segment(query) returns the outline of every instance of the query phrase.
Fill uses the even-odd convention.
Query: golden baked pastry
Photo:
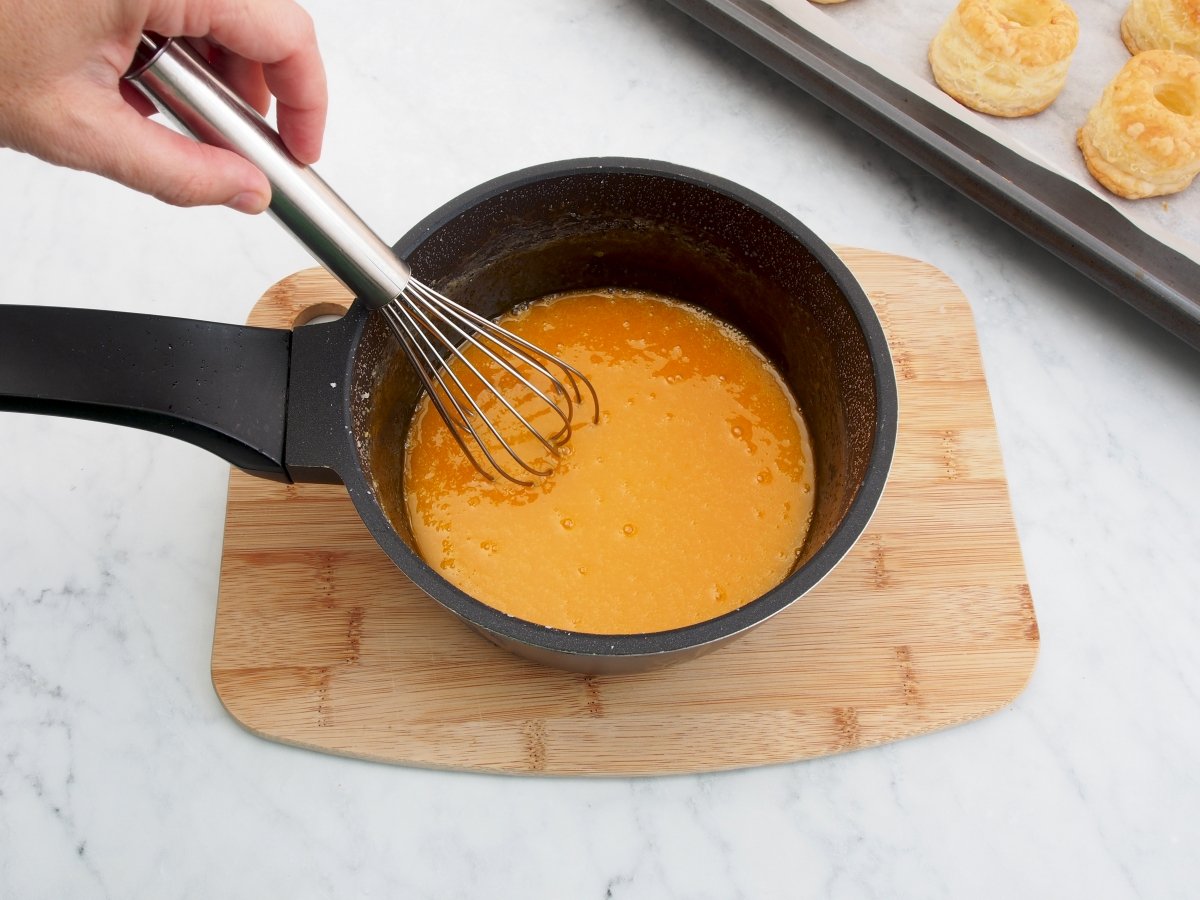
[[[1121,35],[1126,46],[1132,54],[1154,49],[1166,49],[1200,58],[1200,0],[1131,0],[1121,23]]]
[[[929,51],[929,61],[938,87],[971,109],[997,116],[1018,117],[1040,112],[1055,99],[1065,83],[1070,60],[1078,40],[1078,22],[1074,11],[1061,0],[962,0],[933,39]]]
[[[1187,187],[1200,170],[1200,60],[1166,50],[1151,50],[1134,56],[1111,81],[1079,130],[1077,140],[1090,173],[1105,187],[1119,196],[1132,199],[1176,193]]]

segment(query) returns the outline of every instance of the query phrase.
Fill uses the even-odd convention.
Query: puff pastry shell
[[[1200,0],[1131,0],[1121,23],[1121,34],[1126,47],[1134,54],[1152,49],[1166,49],[1200,58]]]
[[[937,85],[956,100],[980,112],[1007,117],[1031,115],[1044,109],[1055,99],[1065,83],[1070,60],[1078,40],[1078,22],[1074,11],[1061,0],[962,0],[933,39],[929,51],[929,60]]]
[[[1104,186],[1120,196],[1133,199],[1176,193],[1187,187],[1200,170],[1200,60],[1165,50],[1151,50],[1134,56],[1111,81],[1079,130],[1077,140],[1090,173]]]

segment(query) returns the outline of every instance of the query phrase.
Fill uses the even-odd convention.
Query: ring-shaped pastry
[[[1132,0],[1121,21],[1121,36],[1127,48],[1134,54],[1153,49],[1164,49],[1186,54],[1200,60],[1200,0]]]
[[[1164,50],[1151,50],[1134,56],[1111,81],[1076,136],[1089,172],[1106,188],[1122,197],[1133,199],[1176,193],[1186,188],[1200,171],[1200,59]]]
[[[1078,20],[1073,10],[1061,0],[962,0],[930,43],[929,60],[938,87],[971,109],[997,116],[1012,117],[1031,115],[1047,107],[1056,98],[1065,83],[1070,60],[1078,40]]]

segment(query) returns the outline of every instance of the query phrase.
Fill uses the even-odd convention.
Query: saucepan
[[[500,613],[451,585],[420,558],[405,520],[390,521],[381,498],[400,496],[404,433],[420,392],[420,383],[377,316],[359,300],[337,321],[279,330],[116,312],[0,305],[0,409],[93,419],[167,434],[199,445],[251,474],[283,481],[343,483],[368,529],[400,570],[442,606],[500,646],[543,664],[593,674],[634,672],[684,660],[723,645],[789,607],[827,575],[861,535],[883,492],[896,441],[897,403],[895,376],[883,330],[863,290],[836,254],[788,212],[728,180],[661,162],[604,158],[550,163],[497,178],[451,201],[414,227],[394,247],[424,282],[489,318],[548,293],[610,287],[648,291],[695,304],[742,330],[777,367],[799,402],[812,434],[816,468],[814,513],[807,540],[790,574],[776,587],[735,611],[688,627],[648,634],[596,635],[549,628]]]

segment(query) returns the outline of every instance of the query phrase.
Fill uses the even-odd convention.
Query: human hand
[[[212,64],[239,94],[264,115],[274,94],[279,134],[292,154],[304,164],[319,158],[327,105],[325,74],[309,15],[290,0],[0,0],[0,143],[60,165],[94,172],[178,206],[222,204],[247,212],[262,212],[270,201],[270,187],[263,173],[237,154],[195,142],[146,117],[153,107],[121,78],[130,65],[142,30],[207,40]]]

